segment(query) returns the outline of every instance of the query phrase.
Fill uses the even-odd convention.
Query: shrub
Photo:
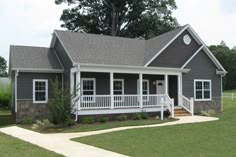
[[[134,118],[135,120],[148,119],[149,116],[148,115],[146,112],[138,112],[140,113],[135,113]]]
[[[85,117],[82,119],[82,123],[87,124],[91,124],[95,122],[94,118],[92,117]]]
[[[117,116],[116,119],[116,120],[120,121],[124,121],[127,120],[127,115],[119,115],[121,116]]]
[[[76,124],[74,123],[76,123],[73,119],[69,118],[65,121],[65,125],[68,126],[72,126]]]
[[[48,120],[55,125],[59,125],[61,127],[67,125],[66,122],[69,117],[70,119],[70,115],[72,112],[73,106],[71,103],[71,98],[70,89],[66,85],[62,91],[61,82],[60,84],[56,78],[55,81],[51,81],[53,94],[54,99],[53,100],[49,102],[49,118]]]
[[[135,113],[134,116],[134,120],[141,120],[142,118],[141,114],[139,113]]]
[[[11,89],[11,85],[9,84],[6,85],[2,83],[0,83],[0,90],[1,88],[0,93],[0,107],[8,107],[8,108],[10,107],[11,99],[11,94],[12,96]]]
[[[34,122],[34,120],[32,118],[28,117],[26,118],[25,118],[20,122],[23,124],[27,124],[27,125],[35,123]]]
[[[141,112],[140,115],[141,113],[141,118],[144,119],[148,119],[149,117],[149,116],[147,112]]]
[[[107,123],[105,122],[109,121],[109,117],[103,117],[99,119],[99,122],[102,123]]]

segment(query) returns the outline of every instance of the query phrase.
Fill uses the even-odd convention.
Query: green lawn
[[[27,142],[22,141],[7,135],[0,133],[0,156],[3,157],[60,157],[61,155],[55,153],[39,147],[31,144]]]
[[[236,103],[229,99],[224,101],[224,112],[218,116],[220,119],[219,121],[200,123],[171,126],[152,128],[132,129],[130,130],[114,132],[75,139],[75,140],[80,142],[98,147],[134,157],[223,157],[234,157],[236,153]]]

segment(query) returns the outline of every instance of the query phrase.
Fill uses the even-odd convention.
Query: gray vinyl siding
[[[191,71],[189,73],[185,74],[183,74],[183,94],[188,97],[194,97],[194,79],[204,79],[211,80],[212,82],[212,97],[220,97],[221,95],[221,76],[216,74],[216,67],[213,63],[205,53],[206,52],[202,51],[193,58],[193,59],[186,67],[186,69],[191,69]]]
[[[110,74],[108,73],[100,73],[86,72],[82,72],[81,74],[81,78],[95,78],[96,80],[96,94],[99,95],[109,95],[110,93]],[[114,79],[124,79],[124,94],[128,94],[126,95],[133,94],[137,94],[137,80],[139,79],[139,75],[137,74],[114,74]],[[143,79],[145,79],[149,80],[149,88],[150,94],[155,94],[156,92],[156,85],[152,82],[154,82],[157,80],[164,80],[164,76],[158,75],[143,75]]]
[[[51,80],[55,80],[57,77],[60,83],[61,83],[62,74],[58,74],[40,73],[24,73],[20,72],[17,79],[17,99],[33,99],[33,79],[47,79],[48,81],[48,95],[49,99],[52,99],[52,91]]]
[[[72,61],[71,60],[65,50],[62,45],[58,39],[57,38],[55,44],[54,48],[57,54],[57,55],[61,62],[64,68],[64,81],[69,87],[70,81],[70,69],[73,65]]]
[[[200,46],[191,35],[188,31],[184,31],[179,37],[162,52],[157,58],[153,60],[149,66],[154,67],[165,67],[180,68],[197,50]],[[190,44],[188,45],[186,45],[183,41],[183,36],[187,34],[188,34],[192,40]]]

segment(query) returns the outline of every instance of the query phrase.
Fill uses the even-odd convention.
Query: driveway
[[[179,119],[178,121],[168,122],[167,123],[150,125],[136,126],[120,127],[118,128],[87,132],[69,133],[44,134],[32,131],[15,126],[3,128],[0,129],[0,132],[7,134],[20,139],[26,141],[44,148],[50,150],[68,157],[80,157],[78,156],[87,157],[127,157],[127,156],[113,152],[102,149],[88,145],[83,144],[78,142],[71,141],[70,139],[74,138],[100,134],[105,133],[130,129],[141,128],[159,127],[164,126],[176,125],[181,124],[194,123],[212,121],[218,120],[219,119],[214,117],[192,116],[187,116],[185,117],[178,117]]]

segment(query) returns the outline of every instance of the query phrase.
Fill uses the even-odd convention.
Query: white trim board
[[[34,104],[43,103],[47,103],[48,101],[48,80],[46,79],[33,79],[33,102]],[[36,93],[35,88],[35,83],[37,82],[45,82],[45,100],[43,101],[37,101],[35,95],[35,91]]]
[[[184,68],[196,55],[203,49],[204,45],[202,45],[191,57],[187,60],[181,68],[181,69],[185,69]]]

